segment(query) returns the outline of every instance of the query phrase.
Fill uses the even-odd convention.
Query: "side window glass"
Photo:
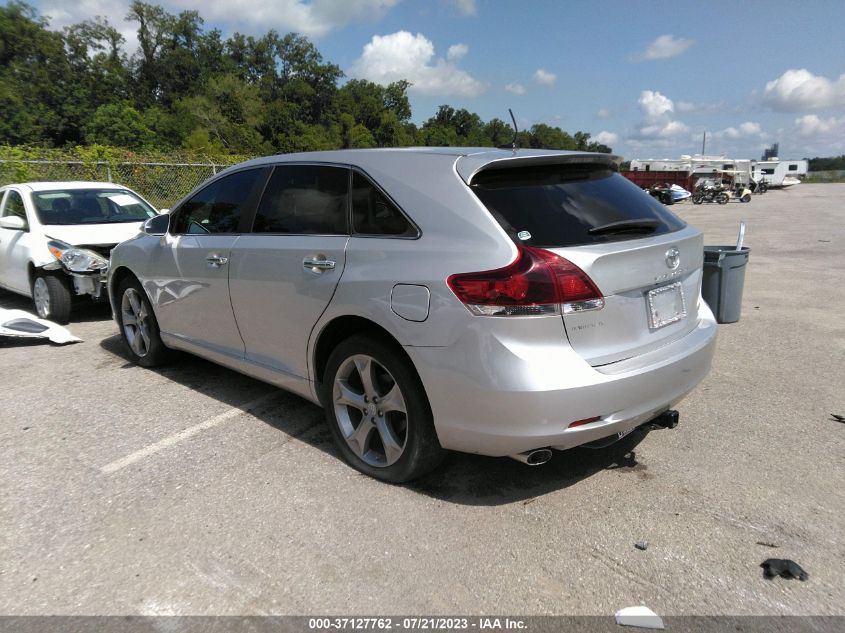
[[[270,178],[256,213],[253,229],[253,233],[306,234],[316,234],[343,235],[347,234],[348,169],[337,167],[302,165],[277,165]]]
[[[13,190],[9,190],[2,213],[2,217],[13,216],[19,217],[26,222],[27,221],[23,199],[17,191]]]
[[[257,168],[238,172],[215,181],[199,192],[180,207],[174,220],[173,234],[213,234],[237,232],[239,221],[261,170]]]
[[[416,236],[417,232],[415,228],[399,210],[362,174],[355,172],[353,176],[352,191],[352,204],[353,232],[357,234],[370,235],[381,235],[407,237]]]

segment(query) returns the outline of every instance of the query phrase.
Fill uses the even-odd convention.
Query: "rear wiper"
[[[660,221],[656,219],[632,219],[613,222],[589,229],[588,232],[591,235],[596,235],[612,233],[630,232],[645,233],[651,233],[660,225]]]

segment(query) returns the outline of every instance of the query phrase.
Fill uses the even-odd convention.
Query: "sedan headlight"
[[[48,248],[55,258],[61,262],[66,268],[72,272],[83,273],[100,271],[108,268],[110,262],[98,254],[90,250],[78,248],[57,240],[52,240],[48,242]]]

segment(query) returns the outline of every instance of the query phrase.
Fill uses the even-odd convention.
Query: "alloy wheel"
[[[124,292],[121,302],[121,318],[125,337],[132,351],[139,357],[143,357],[148,354],[150,347],[150,321],[147,306],[135,288],[129,288]]]
[[[373,357],[363,354],[357,354],[345,359],[336,372],[333,388],[333,404],[336,419],[343,437],[353,453],[367,464],[376,467],[387,467],[397,462],[404,452],[408,438],[408,421],[406,403],[399,385],[387,369]]]
[[[49,290],[46,281],[42,276],[35,279],[33,286],[33,301],[36,307],[39,318],[48,318],[50,314],[50,301]]]

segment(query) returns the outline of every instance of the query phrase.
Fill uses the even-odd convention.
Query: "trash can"
[[[702,286],[702,296],[709,305],[715,316],[718,323],[730,323],[737,322],[740,317],[745,271],[750,251],[750,247],[742,247],[738,251],[735,246],[710,246],[704,245],[704,264]]]

